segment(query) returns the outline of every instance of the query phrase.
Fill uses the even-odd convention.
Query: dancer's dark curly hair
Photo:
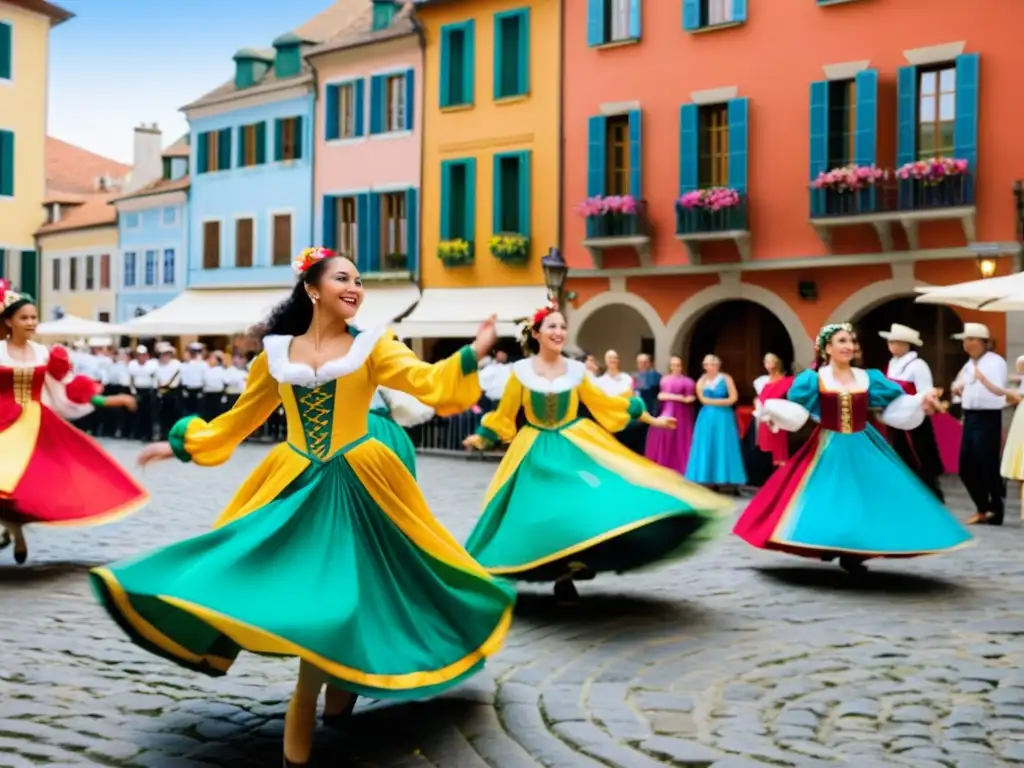
[[[316,285],[324,274],[329,263],[340,256],[334,256],[314,263],[303,272],[289,297],[274,308],[264,322],[254,328],[254,334],[261,339],[269,335],[279,335],[300,336],[309,329],[313,318],[313,304],[307,292],[307,286]]]

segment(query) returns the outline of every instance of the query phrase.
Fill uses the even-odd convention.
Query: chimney
[[[133,159],[130,183],[127,186],[127,191],[132,192],[161,177],[162,173],[162,132],[156,123],[142,123],[134,129]]]

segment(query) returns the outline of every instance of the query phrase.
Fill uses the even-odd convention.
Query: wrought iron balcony
[[[700,263],[701,245],[706,242],[733,240],[743,262],[750,259],[750,233],[748,209],[748,199],[746,194],[741,194],[737,205],[715,211],[698,207],[688,208],[676,203],[676,239],[682,242],[687,249],[691,265]]]
[[[582,243],[590,253],[595,269],[603,268],[604,250],[623,247],[633,248],[636,252],[641,266],[651,266],[650,233],[650,225],[646,213],[646,201],[637,201],[635,214],[609,213],[586,216],[586,238]]]

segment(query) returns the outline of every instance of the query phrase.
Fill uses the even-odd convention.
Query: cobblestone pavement
[[[851,582],[837,567],[751,550],[732,536],[699,558],[639,576],[602,578],[579,586],[584,601],[575,609],[556,608],[545,590],[524,591],[509,644],[484,672],[443,699],[408,704],[361,703],[348,734],[319,729],[316,764],[413,768],[439,766],[446,768],[654,768],[665,765],[752,768],[756,766],[955,766],[984,768],[1024,763],[1024,560],[1020,555],[1024,541],[1015,506],[1006,527],[979,529],[980,546],[947,556],[877,565],[862,585]],[[160,465],[142,475],[156,502],[138,516],[100,529],[30,530],[31,562],[18,569],[0,552],[0,766],[215,766],[255,768],[280,765],[282,718],[297,664],[244,655],[227,677],[214,680],[191,673],[133,647],[99,609],[87,589],[86,568],[205,530],[238,483],[267,450],[245,446],[228,466],[213,470],[178,464]],[[424,457],[420,476],[430,503],[458,536],[467,535],[494,464]],[[955,487],[951,506],[966,514],[965,495]],[[135,446],[112,445],[114,454],[129,462]]]

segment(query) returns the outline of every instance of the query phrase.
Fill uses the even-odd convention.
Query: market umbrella
[[[953,285],[916,289],[922,294],[916,299],[916,303],[937,304],[994,312],[1020,311],[1024,309],[1024,273],[1017,273],[1000,277],[981,279]]]

